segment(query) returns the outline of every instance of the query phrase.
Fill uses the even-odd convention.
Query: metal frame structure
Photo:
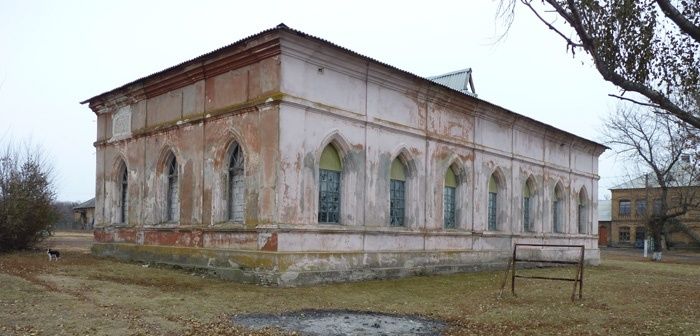
[[[513,252],[511,260],[506,270],[503,280],[500,293],[501,295],[506,285],[508,274],[511,273],[511,294],[516,297],[515,290],[515,279],[520,278],[548,280],[572,281],[574,284],[571,299],[573,302],[576,298],[576,291],[578,286],[578,298],[582,299],[583,276],[584,270],[585,245],[570,245],[548,244],[515,244],[513,248]],[[557,264],[570,265],[576,265],[577,269],[576,276],[573,278],[551,277],[516,275],[516,262],[537,263]],[[519,246],[538,247],[571,248],[580,248],[580,255],[578,261],[562,260],[553,260],[518,258],[517,251]]]

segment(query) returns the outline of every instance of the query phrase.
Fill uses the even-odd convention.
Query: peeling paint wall
[[[347,271],[390,265],[403,275],[429,266],[457,270],[479,262],[473,256],[482,252],[484,266],[502,262],[515,242],[584,244],[592,251],[587,259],[597,263],[597,225],[590,224],[584,234],[577,233],[577,195],[583,187],[589,200],[588,212],[589,224],[597,221],[597,159],[602,147],[484,102],[303,36],[278,32],[218,54],[203,64],[217,70],[196,72],[195,64],[165,76],[162,84],[152,78],[131,88],[128,94],[117,92],[90,106],[98,113],[95,236],[104,255],[140,255],[131,245],[143,246],[143,257],[170,263],[191,263],[205,267],[225,268],[267,281],[296,283],[304,272],[329,272],[328,279],[352,279]],[[320,155],[327,145],[334,146],[341,158],[340,219],[338,224],[318,224]],[[235,142],[244,154],[245,207],[243,223],[230,222],[227,211],[229,156]],[[390,227],[390,166],[397,157],[406,167],[405,225],[401,227]],[[449,166],[456,173],[456,229],[443,228],[443,193],[445,173]],[[178,161],[179,220],[167,221],[167,161],[171,152]],[[556,183],[561,184],[566,197],[563,233],[552,232],[551,203]],[[522,187],[529,177],[533,180],[534,230],[523,230]],[[487,230],[488,182],[492,174],[498,182],[497,230]],[[121,224],[119,213],[121,188],[118,171],[122,160],[128,169],[128,219]],[[198,253],[190,259],[165,247],[187,248]],[[178,71],[194,73],[183,78]],[[162,247],[158,253],[146,246]],[[450,260],[439,260],[451,251]]]
[[[595,238],[597,227],[589,224],[585,234],[578,235],[577,210],[578,192],[584,187],[588,196],[587,217],[592,224],[596,214],[597,162],[598,149],[562,132],[463,95],[457,95],[424,82],[410,80],[384,68],[327,48],[295,39],[284,41],[294,50],[283,54],[281,84],[285,97],[281,107],[279,197],[280,210],[278,220],[281,225],[304,227],[314,239],[298,236],[296,243],[281,244],[279,248],[316,250],[320,245],[310,243],[323,236],[322,231],[336,229],[315,224],[318,206],[318,155],[329,139],[342,139],[337,142],[348,164],[343,172],[341,227],[362,226],[364,235],[362,251],[384,248],[407,249],[499,248],[503,238],[508,244],[520,238],[572,242],[588,242]],[[400,151],[409,163],[406,226],[402,228],[389,227],[389,165]],[[457,202],[457,230],[443,230],[443,175],[450,165],[458,175]],[[522,187],[529,176],[534,180],[534,231],[525,232],[522,222]],[[551,206],[553,189],[557,182],[565,189],[563,232],[556,234],[552,228]],[[497,231],[487,230],[488,180],[492,173],[499,181]],[[360,243],[351,238],[346,246],[323,247],[345,250]],[[481,238],[468,243],[464,236],[476,234]],[[413,242],[412,232],[421,237]],[[342,88],[332,92],[327,88]]]
[[[272,56],[255,63],[242,66],[151,97],[133,97],[130,101],[119,97],[113,102],[107,103],[98,111],[96,205],[96,228],[157,228],[162,241],[166,244],[172,240],[164,228],[177,229],[195,227],[226,229],[242,229],[273,221],[275,209],[275,192],[278,145],[278,108],[273,101],[279,96],[279,56]],[[240,143],[245,155],[246,195],[245,221],[241,224],[229,223],[225,211],[227,152],[233,142]],[[167,178],[166,159],[171,151],[177,160],[180,198],[178,220],[170,223],[166,219],[166,198]],[[121,224],[118,212],[121,188],[117,168],[122,160],[128,169],[128,219]],[[225,238],[213,233],[206,238],[209,243],[217,245],[254,247],[255,244],[239,244],[249,238]],[[128,130],[128,134],[112,135],[112,119],[125,123],[124,110],[131,115],[127,125],[120,126],[119,130]],[[142,241],[146,244],[154,242],[149,232]]]

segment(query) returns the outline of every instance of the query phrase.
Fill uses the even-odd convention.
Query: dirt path
[[[89,253],[94,241],[93,234],[91,231],[55,231],[53,235],[43,242],[42,241],[41,247],[43,248],[47,247],[61,251],[69,251]]]
[[[601,256],[603,263],[607,259],[614,259],[621,260],[619,259],[634,261],[648,261],[650,257],[649,255],[646,259],[643,256],[643,252],[641,249],[623,248],[605,248],[601,250]],[[661,263],[676,263],[700,265],[700,251],[686,250],[672,250],[662,252],[662,258]]]

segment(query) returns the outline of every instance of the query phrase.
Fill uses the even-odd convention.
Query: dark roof
[[[73,210],[87,209],[91,208],[95,208],[95,198],[93,198],[89,200],[78,205],[74,207],[73,206]]]
[[[133,81],[111,90],[107,91],[81,102],[81,104],[89,103],[93,100],[105,95],[119,91],[144,80],[151,79],[163,74],[180,68],[184,68],[203,61],[220,53],[226,52],[227,50],[269,33],[277,31],[285,31],[312,40],[318,41],[344,51],[350,54],[384,66],[409,76],[425,81],[434,85],[440,86],[470,97],[476,99],[481,102],[497,107],[525,119],[563,133],[586,141],[609,150],[610,148],[604,145],[563,130],[529,117],[525,116],[484,100],[480,99],[469,93],[465,93],[460,90],[411,73],[375,59],[358,53],[344,47],[340,46],[322,38],[317,37],[289,27],[283,23],[281,23],[274,27],[249,36],[228,45],[179,64]],[[471,74],[471,69],[468,69]]]

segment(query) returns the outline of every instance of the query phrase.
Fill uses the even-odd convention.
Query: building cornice
[[[83,101],[82,104],[89,103],[89,107],[97,114],[101,114],[116,108],[160,95],[195,83],[260,61],[280,54],[280,47],[279,38],[271,36],[268,39],[255,44],[248,44],[243,41],[199,57],[179,65],[162,71]]]

